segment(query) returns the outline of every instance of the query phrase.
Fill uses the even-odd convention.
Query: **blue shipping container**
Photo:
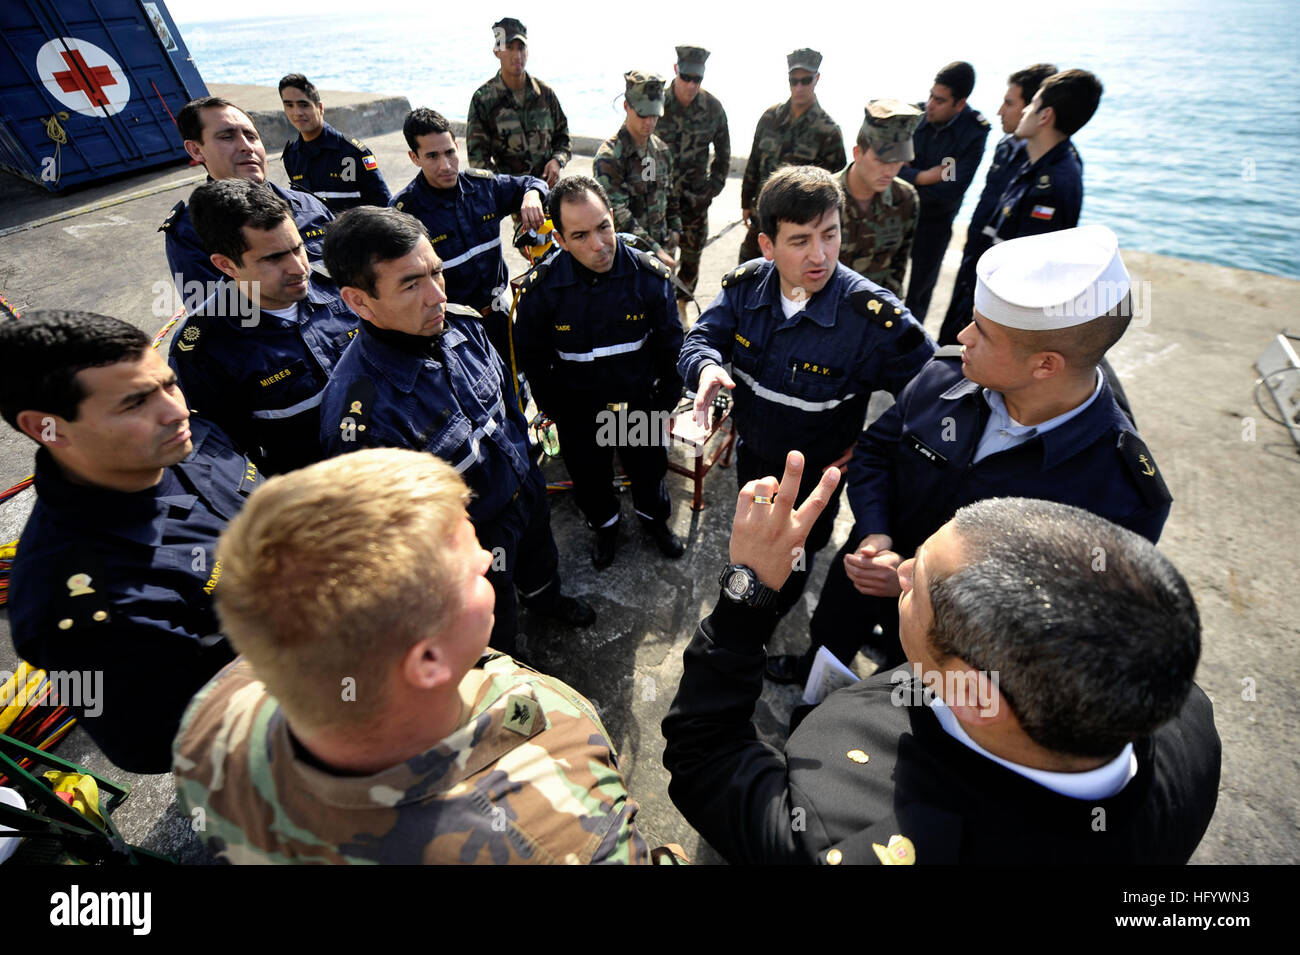
[[[187,101],[209,94],[163,0],[4,0],[0,5],[0,167],[35,181],[51,191],[188,158],[172,119]]]

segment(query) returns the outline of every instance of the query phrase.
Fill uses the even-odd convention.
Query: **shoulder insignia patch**
[[[849,300],[855,311],[867,318],[873,323],[887,329],[891,329],[902,323],[903,309],[865,288],[861,288],[849,293]]]
[[[477,320],[481,320],[482,316],[478,311],[468,306],[448,302],[444,308],[447,313],[470,318]]]
[[[1134,432],[1126,431],[1120,434],[1117,446],[1121,456],[1138,486],[1143,501],[1150,507],[1159,507],[1172,501],[1172,496],[1148,448],[1139,436]]]
[[[191,315],[185,321],[182,327],[177,331],[173,340],[173,350],[183,355],[193,352],[198,346],[202,338],[207,325],[206,317],[201,315]]]
[[[722,288],[726,288],[732,285],[749,280],[756,276],[762,263],[757,260],[753,260],[738,267],[726,273],[721,281]]]
[[[363,152],[370,152],[367,146],[361,140],[352,137],[349,142]]]
[[[464,170],[466,174],[474,177],[491,179],[495,178],[495,173],[485,169],[471,167]]]
[[[872,848],[882,865],[914,865],[916,861],[916,852],[912,841],[903,835],[891,835],[887,846],[882,846],[878,843],[873,843]]]
[[[67,554],[55,578],[67,591],[53,599],[51,609],[58,631],[67,631],[74,628],[92,627],[110,622],[112,618],[108,592],[106,572],[102,562],[92,549]]]
[[[166,231],[172,226],[176,218],[185,207],[187,203],[183,199],[174,205],[160,226],[157,231]]]
[[[545,278],[549,271],[556,257],[551,256],[538,263],[525,275],[520,284],[520,290],[521,294],[533,287]]]
[[[354,443],[359,446],[367,445],[369,418],[375,398],[375,387],[371,378],[362,376],[351,383],[345,396],[343,412],[339,425],[341,440],[346,443]]]
[[[656,256],[638,249],[632,249],[634,258],[641,267],[653,272],[662,278],[668,279],[670,275],[670,270]]]
[[[528,696],[521,694],[512,694],[506,699],[503,727],[525,737],[531,736],[535,732],[539,720],[542,716],[541,709],[537,701]]]
[[[974,117],[979,126],[985,127],[989,127],[990,124],[987,118],[986,119],[980,111],[974,111]]]

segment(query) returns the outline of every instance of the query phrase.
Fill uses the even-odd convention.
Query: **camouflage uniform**
[[[293,740],[281,708],[242,658],[223,671],[191,702],[174,745],[174,771],[183,811],[202,806],[206,845],[224,861],[234,863],[464,864],[649,863],[649,850],[632,821],[639,808],[627,796],[608,735],[588,701],[561,682],[523,667],[506,655],[488,653],[477,665],[483,679],[465,722],[428,751],[372,776],[335,775],[318,767]]]
[[[838,178],[845,196],[840,261],[866,278],[901,297],[907,265],[920,212],[917,188],[896,176],[888,187],[863,202],[855,198],[850,189],[851,164]],[[857,139],[864,160],[869,161],[872,156],[881,163],[902,163],[913,159],[912,137],[922,113],[911,105],[895,99],[879,99],[869,102]]]
[[[505,174],[542,176],[546,164],[554,157],[563,168],[572,157],[567,119],[552,88],[529,75],[525,86],[522,106],[504,82],[499,72],[479,88],[472,97],[467,120],[466,141],[470,166]]]
[[[752,210],[750,231],[742,244],[739,262],[744,262],[759,256],[758,244],[757,199],[763,183],[777,169],[786,165],[815,165],[834,173],[844,168],[847,162],[841,129],[815,101],[803,115],[797,118],[792,117],[792,103],[788,100],[765,111],[758,122],[742,185],[741,208]]]
[[[668,147],[652,132],[644,149],[638,146],[624,124],[615,135],[601,145],[593,162],[593,176],[607,192],[616,230],[634,235],[656,252],[670,243],[671,233],[680,233],[682,228],[677,195],[673,188],[673,163]],[[632,71],[624,75],[627,85],[627,101],[639,115],[664,114],[662,78],[652,74]]]
[[[709,205],[725,189],[730,163],[730,144],[727,117],[720,101],[702,88],[688,107],[682,107],[671,85],[665,95],[664,113],[656,129],[656,135],[668,146],[673,158],[673,191],[678,197],[682,223],[679,263],[679,280],[692,293],[696,287],[702,249],[707,238]],[[698,48],[678,47],[678,69],[684,75],[701,75],[708,52]],[[686,300],[688,295],[679,288],[676,293],[679,300]],[[709,161],[710,143],[713,147],[713,160]]]
[[[839,261],[859,274],[902,298],[904,281],[914,233],[919,216],[919,200],[915,187],[900,178],[895,178],[887,190],[876,194],[869,200],[865,212],[858,201],[849,193],[847,180],[850,167],[837,177],[846,195]]]

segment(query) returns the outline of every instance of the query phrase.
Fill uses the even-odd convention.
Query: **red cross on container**
[[[53,78],[64,92],[81,90],[94,106],[109,106],[109,99],[102,87],[117,85],[117,80],[113,77],[111,69],[107,66],[89,67],[79,49],[68,52],[61,52],[60,55],[68,66],[69,70],[52,74]]]

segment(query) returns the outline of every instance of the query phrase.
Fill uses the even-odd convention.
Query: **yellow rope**
[[[68,139],[66,131],[60,124],[60,120],[68,120],[70,115],[66,112],[60,111],[43,120],[46,134],[56,145],[56,151],[54,156],[56,173],[54,181],[56,186],[61,176],[61,146],[67,143]]]
[[[516,309],[520,293],[520,289],[515,289],[508,321],[508,339],[510,356],[510,368],[512,376],[512,385],[516,392],[516,401],[521,414],[525,414],[517,367],[513,337],[513,326]]]

